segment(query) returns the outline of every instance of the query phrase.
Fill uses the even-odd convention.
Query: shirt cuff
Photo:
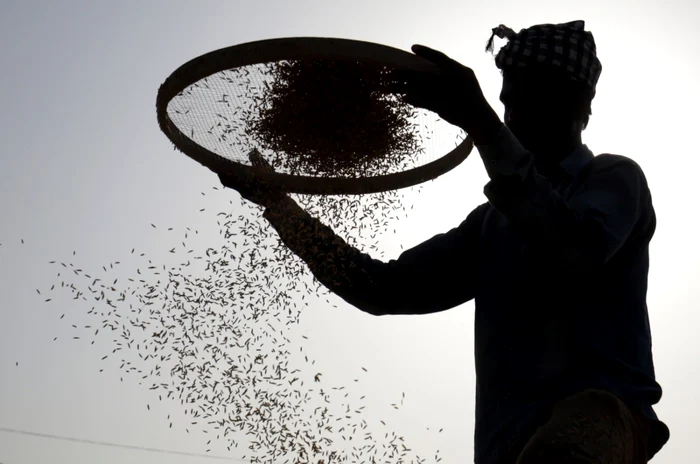
[[[532,160],[532,154],[527,151],[504,123],[502,125],[495,138],[487,145],[475,145],[479,152],[488,174],[493,181],[495,177],[506,176],[517,176],[524,180]]]

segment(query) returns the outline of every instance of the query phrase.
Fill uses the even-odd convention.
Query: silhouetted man
[[[305,261],[318,280],[349,303],[372,315],[427,314],[446,310],[475,299],[476,426],[475,431],[475,463],[480,464],[631,464],[646,463],[669,439],[669,431],[652,409],[663,393],[655,378],[646,300],[650,242],[655,230],[655,215],[648,184],[639,165],[627,157],[608,154],[596,156],[581,141],[601,70],[592,33],[584,31],[583,20],[568,23],[537,25],[517,33],[501,25],[492,32],[509,41],[495,58],[504,78],[500,98],[505,106],[505,125],[484,101],[472,71],[434,50],[414,45],[413,52],[436,63],[443,71],[442,81],[409,77],[404,90],[415,105],[434,110],[446,120],[462,127],[474,140],[490,178],[483,192],[489,201],[475,208],[458,227],[430,239],[388,262],[378,261],[350,246],[281,191],[267,191],[222,177],[222,184],[238,190],[243,197],[266,208],[264,214],[286,245]],[[253,155],[255,165],[264,164],[259,155]]]

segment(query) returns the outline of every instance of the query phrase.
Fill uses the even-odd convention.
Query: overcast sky
[[[241,458],[245,451],[227,452],[222,444],[205,445],[207,438],[199,429],[187,432],[178,403],[159,402],[154,393],[131,377],[121,382],[118,361],[100,359],[112,350],[112,337],[74,340],[75,328],[91,322],[83,307],[64,297],[48,305],[35,293],[56,283],[56,271],[47,261],[70,261],[90,274],[115,261],[128,260],[132,247],[147,253],[156,264],[168,260],[168,230],[200,229],[200,248],[218,233],[212,214],[199,214],[201,208],[239,207],[236,193],[212,191],[219,182],[213,174],[174,150],[157,126],[155,104],[157,88],[174,69],[194,57],[225,46],[266,38],[301,36],[343,37],[380,43],[408,50],[414,42],[438,48],[474,70],[489,101],[501,116],[500,75],[484,46],[492,28],[502,23],[516,30],[534,25],[583,19],[595,38],[603,68],[584,141],[594,153],[620,153],[640,163],[648,178],[659,223],[652,243],[648,301],[657,377],[665,392],[656,412],[671,428],[671,439],[654,463],[700,462],[697,436],[700,341],[697,337],[700,265],[696,201],[698,159],[696,134],[700,101],[696,80],[700,70],[695,29],[700,13],[697,1],[502,1],[498,2],[365,0],[346,2],[327,0],[53,2],[3,0],[0,5],[0,277],[0,428],[187,453]],[[328,382],[347,385],[355,394],[368,396],[367,415],[377,431],[380,417],[420,454],[431,458],[439,448],[444,463],[471,462],[473,450],[474,376],[473,351],[473,302],[432,316],[373,318],[335,299],[336,309],[321,298],[303,314],[299,327],[309,338],[307,349]],[[482,190],[488,179],[478,156],[474,156],[406,201],[415,207],[380,244],[388,257],[459,224],[474,207],[485,201]],[[0,464],[205,463],[212,459],[65,441],[0,431]],[[402,408],[391,408],[404,394]],[[496,38],[496,50],[505,43]]]

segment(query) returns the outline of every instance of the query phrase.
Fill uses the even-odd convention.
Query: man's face
[[[505,105],[504,121],[506,125],[526,148],[534,152],[539,151],[553,140],[557,140],[571,135],[572,114],[571,109],[571,99],[568,95],[565,84],[557,74],[540,71],[529,71],[522,69],[504,72],[503,85],[499,100]]]

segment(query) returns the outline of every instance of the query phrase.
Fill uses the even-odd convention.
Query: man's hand
[[[442,52],[420,45],[413,45],[412,50],[415,54],[435,64],[441,70],[440,74],[427,73],[415,71],[396,71],[397,82],[392,88],[398,93],[404,93],[409,104],[435,112],[444,120],[465,130],[475,141],[477,145],[484,145],[501,127],[500,119],[485,98],[473,70],[448,57]]]
[[[278,187],[270,186],[254,180],[250,177],[239,175],[219,174],[219,178],[223,186],[238,191],[243,198],[265,208],[272,206],[284,200],[288,195]],[[249,154],[249,158],[253,166],[262,171],[273,172],[274,170],[270,164],[264,159],[257,149],[253,149]]]

